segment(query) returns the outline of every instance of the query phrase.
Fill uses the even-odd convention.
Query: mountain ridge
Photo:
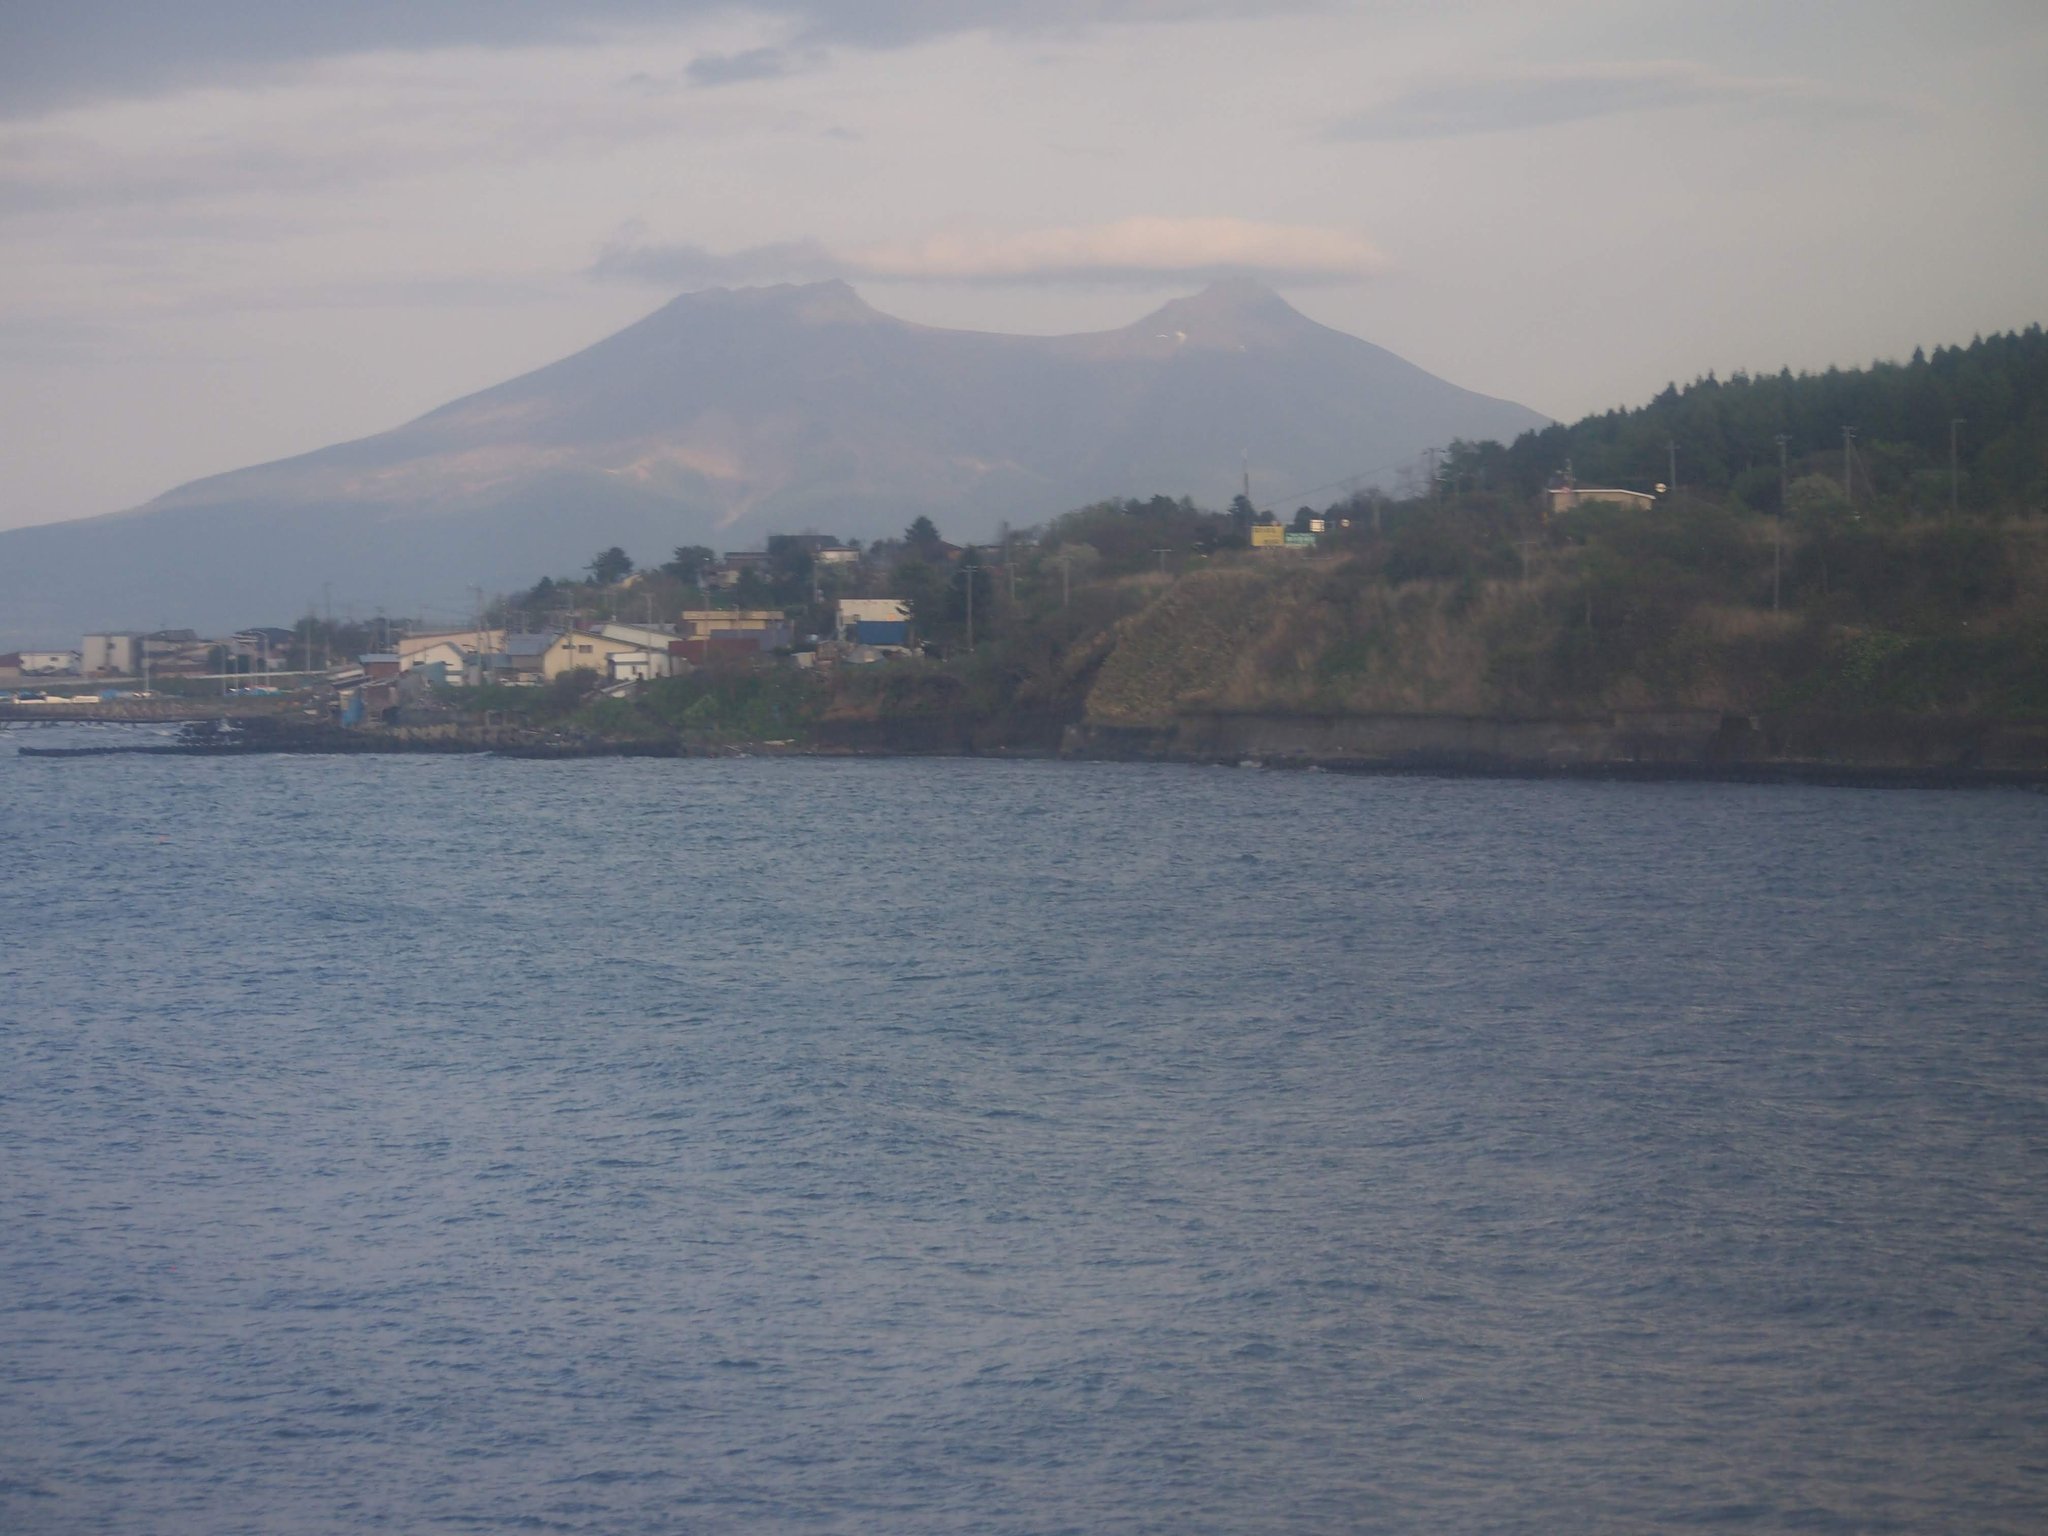
[[[202,628],[290,615],[327,584],[361,607],[457,607],[471,585],[501,588],[579,565],[591,550],[619,542],[644,558],[690,542],[757,542],[767,531],[812,526],[863,539],[894,532],[922,512],[959,537],[986,536],[1001,522],[1034,523],[1102,497],[1165,492],[1220,504],[1235,490],[1242,454],[1288,487],[1324,484],[1458,436],[1507,438],[1548,418],[1447,383],[1370,343],[1316,323],[1261,283],[1233,278],[1164,304],[1125,327],[1063,336],[1023,336],[921,325],[878,311],[844,281],[695,291],[554,362],[446,403],[387,431],[178,485],[140,507],[100,518],[0,533],[0,634],[97,624],[138,627],[168,613]]]

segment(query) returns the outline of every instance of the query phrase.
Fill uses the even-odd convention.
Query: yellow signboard
[[[1250,529],[1251,546],[1255,548],[1266,547],[1283,547],[1285,543],[1285,531],[1279,524],[1257,524]]]

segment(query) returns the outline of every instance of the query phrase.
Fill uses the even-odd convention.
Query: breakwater
[[[306,699],[287,695],[250,698],[195,697],[117,698],[88,702],[0,701],[0,724],[178,724],[216,720],[226,721],[307,715]]]

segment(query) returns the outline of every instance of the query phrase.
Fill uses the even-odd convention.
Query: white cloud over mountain
[[[1092,225],[1051,226],[1007,232],[949,232],[833,249],[815,240],[777,242],[719,254],[699,245],[652,243],[636,228],[607,246],[592,269],[594,275],[679,288],[758,282],[812,281],[832,277],[860,280],[1036,284],[1165,283],[1247,273],[1297,285],[1355,282],[1384,269],[1379,249],[1361,235],[1341,229],[1271,223],[1228,217],[1133,217]]]

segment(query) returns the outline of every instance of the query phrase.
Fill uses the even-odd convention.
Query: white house
[[[643,681],[670,675],[670,658],[666,651],[658,652],[641,649],[615,651],[606,658],[607,673],[612,682]]]
[[[502,648],[504,637],[503,629],[469,628],[420,631],[398,637],[392,648],[401,659],[401,671],[409,671],[416,665],[415,656],[425,659],[446,659],[450,654],[458,658],[454,666],[459,668],[462,655],[479,651],[494,651]]]
[[[597,633],[608,639],[636,648],[631,651],[614,652],[606,664],[614,680],[643,680],[647,678],[669,676],[683,669],[674,665],[672,647],[679,637],[670,626],[608,622],[598,626]]]
[[[401,673],[411,672],[421,667],[437,663],[445,666],[450,674],[459,677],[473,654],[453,637],[436,637],[430,643],[416,644],[408,649],[402,641],[398,653]]]
[[[135,675],[141,671],[143,655],[143,637],[138,633],[107,633],[83,635],[80,650],[80,670],[89,674],[109,673],[120,675]]]

